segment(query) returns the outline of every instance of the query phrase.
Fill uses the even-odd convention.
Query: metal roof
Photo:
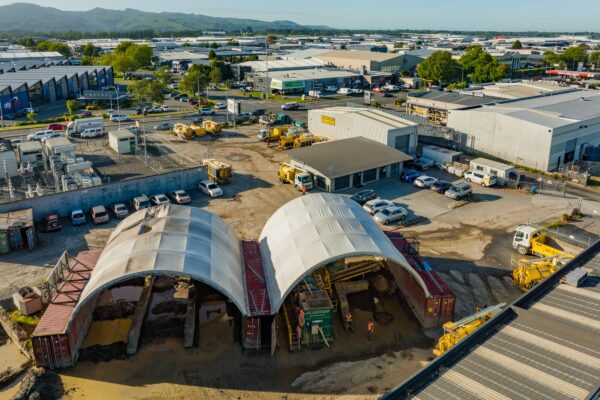
[[[330,107],[313,110],[309,110],[309,116],[311,113],[333,115],[345,115],[358,121],[356,122],[367,122],[371,124],[375,124],[384,129],[398,129],[417,126],[418,124],[409,120],[407,120],[389,112],[384,111],[371,108],[351,107]]]
[[[417,93],[412,93],[408,95],[408,101],[417,100],[427,100],[438,103],[446,103],[463,106],[464,107],[475,107],[480,105],[493,103],[504,99],[488,96],[464,94],[448,91],[431,90]]]
[[[298,197],[279,208],[266,223],[259,238],[260,248],[263,260],[272,311],[276,312],[292,289],[299,284],[302,279],[315,270],[335,261],[354,256],[376,256],[388,259],[406,268],[423,289],[428,298],[430,294],[423,280],[369,215],[355,202],[343,196],[329,193],[315,193]]]
[[[282,81],[297,81],[319,79],[324,79],[347,78],[360,76],[360,74],[343,70],[335,69],[316,68],[314,69],[302,69],[298,70],[276,71],[268,73],[270,79]]]
[[[438,358],[397,388],[384,395],[382,399],[419,399],[423,400],[446,399],[595,399],[600,392],[600,240],[545,281],[529,291],[485,325]],[[561,282],[563,277],[579,267],[589,273],[578,288]]]
[[[230,226],[214,214],[199,208],[174,205],[170,205],[138,211],[121,222],[112,233],[89,281],[82,294],[76,310],[73,315],[85,304],[105,289],[118,283],[135,277],[155,274],[187,276],[202,282],[218,290],[225,295],[236,305],[243,315],[249,315],[244,297],[244,290],[240,242]]]
[[[267,70],[272,71],[290,69],[303,69],[323,67],[327,64],[323,61],[315,59],[291,59],[287,60],[275,60],[267,62],[265,61],[248,61],[240,64],[240,65],[249,67],[256,72],[263,72]]]
[[[350,138],[330,141],[307,147],[296,149],[290,151],[290,159],[319,171],[322,175],[330,179],[389,165],[411,160],[411,157],[399,150],[381,143],[362,137]],[[365,154],[370,155],[365,158]]]
[[[36,58],[40,59],[53,58],[65,58],[62,54],[58,52],[18,52],[9,51],[5,52],[0,52],[0,60],[10,60],[29,59]]]
[[[307,49],[291,52],[282,57],[289,60],[292,59],[309,59],[314,57],[318,57],[319,55],[330,51],[330,49],[316,48],[307,48]]]
[[[362,60],[369,61],[378,62],[382,62],[402,57],[402,54],[394,53],[386,53],[366,51],[342,50],[335,50],[320,54],[316,58],[321,58],[325,60],[346,59]]]

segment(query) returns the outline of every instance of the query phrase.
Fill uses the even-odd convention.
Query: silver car
[[[406,219],[408,215],[408,211],[404,208],[399,206],[393,206],[384,209],[374,215],[374,218],[376,222],[386,225],[392,222],[398,221],[402,221]]]

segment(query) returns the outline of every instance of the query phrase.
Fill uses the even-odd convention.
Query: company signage
[[[227,111],[235,115],[237,115],[241,114],[241,103],[237,102],[233,99],[228,99],[227,102]]]
[[[323,115],[321,117],[321,121],[323,124],[327,124],[333,126],[335,126],[335,118]]]

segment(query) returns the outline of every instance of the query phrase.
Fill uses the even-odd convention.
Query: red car
[[[63,131],[65,130],[65,126],[61,124],[50,124],[49,126],[48,124],[47,130],[59,131]]]
[[[61,222],[57,214],[50,214],[45,217],[44,217],[42,225],[42,230],[46,232],[49,232],[61,230],[62,226]]]
[[[372,88],[372,92],[377,93],[381,93],[383,92],[382,89],[378,88],[374,88],[373,90]]]

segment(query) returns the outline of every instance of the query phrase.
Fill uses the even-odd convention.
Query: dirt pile
[[[118,319],[124,319],[133,316],[135,312],[137,306],[137,302],[123,300],[119,300],[114,303],[98,306],[94,310],[93,319],[97,321],[109,320]]]
[[[126,358],[126,349],[127,345],[123,342],[118,342],[110,345],[103,345],[105,346],[97,345],[91,346],[80,350],[79,361],[89,361],[97,363],[100,362],[108,362],[115,359],[122,359]]]
[[[158,304],[151,309],[151,312],[156,315],[162,314],[171,313],[178,315],[185,314],[187,310],[187,304],[179,300],[170,300]]]
[[[30,370],[22,381],[18,391],[12,399],[13,400],[57,400],[62,398],[65,393],[60,377],[54,373],[42,368],[35,367]]]

